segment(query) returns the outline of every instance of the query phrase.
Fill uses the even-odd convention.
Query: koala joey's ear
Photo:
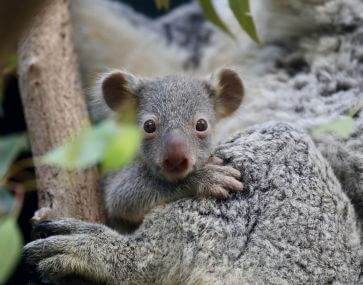
[[[215,98],[215,107],[217,118],[218,119],[226,117],[230,115],[239,108],[240,105],[244,96],[244,87],[241,79],[237,72],[231,69],[224,68],[212,74],[211,79],[212,88],[214,93]]]
[[[124,71],[112,71],[104,76],[101,80],[101,84],[102,94],[105,101],[108,106],[114,111],[119,111],[121,107],[127,105],[136,103],[136,96],[135,91],[138,83],[138,79],[131,74]]]

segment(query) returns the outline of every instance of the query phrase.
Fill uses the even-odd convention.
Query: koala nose
[[[171,171],[182,172],[186,170],[188,166],[188,159],[185,157],[180,157],[174,156],[172,157],[168,157],[168,158],[164,160],[164,167],[167,171]]]
[[[162,163],[165,170],[169,172],[184,172],[189,166],[189,159],[187,143],[186,139],[183,135],[178,132],[174,132],[169,134],[166,141],[165,146],[164,158]]]

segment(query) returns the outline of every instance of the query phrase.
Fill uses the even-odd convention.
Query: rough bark
[[[18,69],[21,94],[33,155],[38,157],[57,146],[65,142],[82,128],[89,125],[89,121],[85,102],[82,93],[77,63],[72,40],[72,30],[69,11],[69,0],[53,0],[48,2],[32,20],[27,30],[20,41],[18,53],[19,57]],[[37,161],[36,166],[36,171],[38,183],[39,210],[34,217],[35,222],[45,219],[56,217],[76,217],[84,220],[100,222],[104,220],[103,211],[100,194],[97,188],[97,182],[98,178],[97,169],[93,168],[73,173],[54,167],[43,165]]]

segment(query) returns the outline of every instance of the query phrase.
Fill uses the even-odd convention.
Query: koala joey
[[[102,182],[105,193],[105,203],[108,216],[111,224],[120,221],[136,225],[141,223],[146,213],[156,206],[182,198],[194,196],[208,196],[224,199],[228,197],[229,193],[243,190],[243,185],[240,179],[240,172],[232,167],[223,165],[223,160],[212,155],[213,139],[213,130],[217,121],[232,114],[241,104],[244,94],[244,86],[237,72],[230,69],[224,68],[212,74],[210,78],[205,80],[179,76],[172,76],[156,79],[140,79],[124,71],[113,71],[105,75],[100,81],[99,88],[106,104],[115,112],[122,110],[127,106],[136,106],[137,122],[145,135],[141,145],[139,155],[132,165],[122,170],[105,176]]]

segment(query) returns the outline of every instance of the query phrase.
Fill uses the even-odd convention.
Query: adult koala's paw
[[[105,226],[100,224],[90,223],[85,222],[78,220],[70,218],[66,218],[64,219],[44,221],[36,225],[33,231],[33,238],[43,238],[54,235],[59,235],[80,234],[100,234],[104,232],[111,231],[110,229]]]
[[[34,269],[42,278],[54,281],[70,276],[78,276],[82,278],[99,282],[107,282],[108,277],[106,273],[110,271],[105,254],[110,251],[104,246],[110,243],[105,241],[117,242],[119,235],[115,232],[105,226],[91,223],[87,223],[72,219],[66,219],[62,220],[46,221],[37,225],[35,229],[35,236],[44,237],[27,244],[24,248],[23,255],[23,259],[24,263]]]

